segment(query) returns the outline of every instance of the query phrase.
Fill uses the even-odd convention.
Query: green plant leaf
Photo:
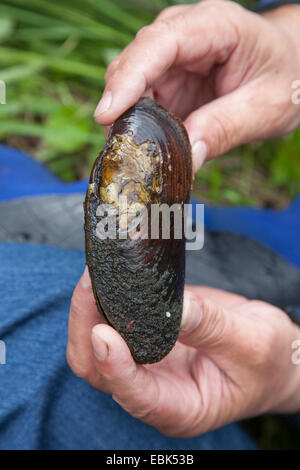
[[[2,42],[7,39],[12,35],[14,28],[14,23],[12,19],[12,18],[7,17],[3,16],[4,17],[0,17],[0,42]]]
[[[81,117],[77,107],[73,106],[69,106],[67,107],[62,107],[50,115],[45,124],[45,128],[52,133],[50,133],[45,136],[45,143],[50,147],[55,150],[68,153],[77,151],[79,149],[87,143],[89,138],[89,129],[88,122],[85,118]]]

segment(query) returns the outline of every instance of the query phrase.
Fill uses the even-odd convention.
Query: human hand
[[[101,125],[109,125],[123,112],[132,105],[142,96],[152,96],[168,109],[184,120],[193,147],[194,171],[198,170],[204,159],[215,157],[238,145],[252,141],[268,139],[291,132],[300,124],[300,107],[292,103],[292,83],[300,77],[299,29],[300,7],[296,5],[284,7],[263,16],[250,12],[233,2],[221,0],[206,0],[198,4],[175,6],[163,10],[152,24],[141,29],[136,37],[108,67],[104,94],[95,112],[95,118]]]
[[[129,413],[168,435],[186,437],[197,435],[237,420],[267,412],[297,412],[300,408],[300,367],[291,363],[292,341],[300,338],[300,330],[280,309],[260,301],[250,301],[240,296],[211,288],[191,286],[186,287],[181,334],[173,350],[159,363],[147,365],[136,364],[125,342],[118,333],[101,318],[94,301],[89,275],[86,269],[74,292],[70,309],[69,334],[67,353],[68,362],[75,373],[100,390],[112,394],[113,398]]]

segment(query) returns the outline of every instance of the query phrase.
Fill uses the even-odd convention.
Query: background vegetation
[[[0,107],[0,141],[24,150],[46,165],[63,180],[71,181],[87,177],[94,160],[104,143],[103,130],[93,121],[93,112],[103,90],[105,69],[109,63],[133,38],[139,28],[151,22],[160,10],[175,3],[184,3],[184,0],[51,0],[2,0],[0,6],[0,79],[7,83],[7,104]],[[285,206],[299,192],[300,170],[300,129],[288,136],[271,142],[248,145],[231,151],[228,155],[206,164],[197,175],[194,193],[204,201],[216,204],[260,206],[278,208]],[[300,431],[288,423],[272,417],[264,417],[244,423],[262,448],[299,448]],[[251,0],[242,2],[246,7],[252,7],[255,3]]]
[[[2,0],[0,7],[0,78],[7,83],[7,104],[0,107],[0,139],[9,145],[23,149],[45,164],[64,181],[71,181],[87,177],[96,155],[104,144],[103,130],[93,121],[93,110],[102,93],[106,66],[133,38],[139,28],[151,22],[159,11],[169,5],[185,1],[181,0],[57,0]],[[236,149],[220,159],[207,163],[197,175],[194,193],[204,201],[216,204],[265,206],[279,208],[285,206],[299,190],[300,172],[300,129],[289,136],[272,142],[255,144]],[[244,6],[253,6],[254,1],[243,1]]]

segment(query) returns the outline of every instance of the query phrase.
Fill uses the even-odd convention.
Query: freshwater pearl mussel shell
[[[187,134],[181,122],[150,98],[143,98],[116,120],[111,129],[105,147],[96,160],[92,170],[85,202],[86,257],[97,307],[108,323],[118,331],[126,342],[135,360],[141,363],[151,363],[159,361],[168,354],[175,344],[179,332],[182,310],[185,267],[185,236],[175,240],[173,219],[171,217],[170,238],[165,240],[160,233],[157,238],[145,237],[121,238],[120,233],[126,231],[139,213],[149,218],[149,228],[152,204],[183,205],[189,203],[192,174],[191,149]],[[101,208],[110,206],[117,215],[117,238],[100,239],[97,230],[103,215]],[[127,203],[121,208],[121,202],[125,196]],[[182,210],[182,225],[184,215]]]

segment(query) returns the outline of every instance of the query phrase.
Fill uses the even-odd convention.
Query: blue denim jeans
[[[153,428],[133,418],[112,400],[111,396],[94,389],[87,383],[74,375],[67,365],[65,355],[67,339],[67,327],[69,306],[72,292],[84,268],[84,253],[79,250],[71,250],[30,244],[0,243],[0,339],[6,347],[6,364],[0,364],[0,449],[168,449],[172,450],[217,449],[256,449],[255,445],[238,424],[233,424],[209,433],[192,438],[184,439],[166,437]]]

